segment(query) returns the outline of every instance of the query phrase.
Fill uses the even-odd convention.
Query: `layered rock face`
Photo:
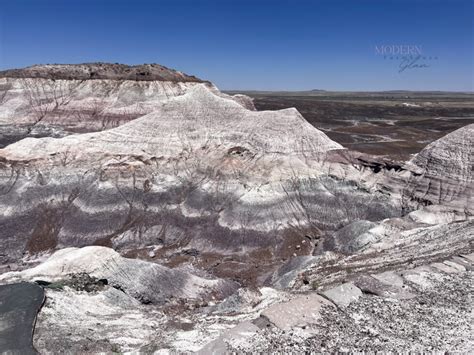
[[[40,65],[22,69],[9,70],[0,72],[0,132],[2,136],[0,140],[0,148],[26,137],[62,137],[70,134],[104,130],[115,127],[155,110],[160,103],[169,98],[181,95],[198,84],[202,84],[217,92],[214,86],[210,83],[158,65],[131,66],[100,63],[78,65]],[[251,101],[247,100],[246,103],[251,106]],[[236,100],[243,100],[237,96]]]
[[[404,193],[405,198],[417,201],[426,205],[443,205],[472,217],[474,213],[474,203],[473,199],[474,191],[473,175],[474,159],[474,123],[457,130],[430,144],[406,164],[413,173]]]
[[[383,332],[388,318],[415,313],[418,298],[426,301],[424,284],[406,276],[407,272],[421,278],[419,267],[427,267],[437,286],[454,268],[463,274],[444,280],[454,289],[458,281],[467,286],[471,264],[469,256],[454,256],[471,252],[474,233],[472,218],[472,125],[463,128],[426,147],[410,161],[402,164],[349,151],[306,122],[296,109],[256,112],[249,97],[224,95],[210,83],[156,65],[132,66],[90,64],[66,66],[41,66],[1,73],[0,131],[4,148],[0,150],[0,283],[34,281],[46,287],[46,304],[40,316],[34,344],[42,350],[89,352],[112,351],[195,351],[224,353],[227,349],[258,352],[270,340],[277,351],[288,351],[288,343],[304,344],[300,349],[326,349],[313,338],[332,324],[331,316],[343,325],[335,332],[341,337],[354,332],[360,311],[367,318],[368,308],[392,298],[409,302],[407,306],[385,305],[384,324],[366,323]],[[324,335],[330,351],[343,351],[347,343]],[[396,273],[388,278],[402,283],[395,288],[380,285],[388,269]],[[428,336],[440,336],[430,317],[422,318]],[[428,309],[455,321],[460,320],[431,303]],[[466,350],[466,344],[456,338],[452,346],[433,349]],[[395,333],[387,332],[382,336],[408,350]],[[284,345],[275,340],[268,330],[280,335]],[[446,307],[445,293],[435,301]],[[91,335],[89,329],[99,323],[101,329]],[[354,348],[370,350],[370,341]],[[448,259],[448,268],[433,262]],[[312,306],[312,315],[307,317],[306,305]],[[459,295],[459,314],[465,307]],[[259,340],[252,344],[249,334]],[[414,327],[416,316],[408,325]],[[350,313],[339,311],[346,306]]]
[[[327,153],[344,149],[306,122],[295,109],[257,112],[249,108],[247,99],[222,94],[208,83],[195,83],[166,99],[155,92],[140,91],[143,85],[155,85],[161,88],[162,82],[124,82],[116,84],[123,87],[123,96],[107,96],[107,100],[135,105],[137,100],[153,111],[118,127],[92,133],[75,134],[60,138],[26,138],[0,150],[3,193],[0,200],[5,212],[1,217],[4,228],[1,243],[8,252],[2,258],[3,263],[11,263],[25,256],[29,258],[61,247],[97,244],[116,248],[126,255],[140,255],[145,258],[156,257],[172,265],[183,263],[199,254],[198,263],[207,270],[217,268],[218,276],[241,274],[253,282],[282,259],[295,254],[307,254],[326,230],[335,230],[351,221],[359,219],[378,220],[400,214],[399,202],[380,192],[370,191],[352,179],[343,180],[329,174],[332,164],[326,163]],[[214,261],[227,254],[234,255],[225,265]],[[96,85],[103,89],[102,79],[85,81],[86,86]],[[80,101],[83,92],[67,105]]]

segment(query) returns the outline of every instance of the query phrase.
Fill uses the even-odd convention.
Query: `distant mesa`
[[[0,78],[38,78],[60,80],[81,80],[98,79],[121,80],[148,81],[194,82],[207,82],[194,76],[191,76],[158,64],[146,64],[131,66],[123,64],[103,63],[99,62],[97,63],[69,64],[55,64],[35,65],[20,69],[13,69],[0,71]]]

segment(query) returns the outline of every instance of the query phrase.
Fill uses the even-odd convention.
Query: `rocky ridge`
[[[106,63],[96,62],[98,63],[70,64],[58,64],[36,65],[24,68],[0,71],[0,77],[9,78],[29,78],[59,80],[80,80],[103,79],[113,80],[156,81],[179,82],[205,82],[194,76],[187,75],[183,73],[158,64],[145,64],[130,66],[131,65]]]

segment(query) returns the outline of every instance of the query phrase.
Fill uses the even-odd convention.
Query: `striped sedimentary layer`
[[[426,205],[442,205],[447,206],[469,217],[474,215],[474,184],[473,180],[474,160],[474,123],[461,128],[430,144],[406,164],[413,172],[407,184],[404,194],[405,198],[417,201]]]
[[[429,146],[410,162],[402,165],[373,161],[349,152],[308,123],[295,109],[256,112],[246,97],[233,97],[221,93],[209,83],[192,82],[87,80],[29,79],[36,85],[51,84],[56,98],[38,106],[47,106],[43,120],[57,120],[64,126],[63,118],[87,101],[101,96],[107,103],[107,112],[131,111],[136,115],[126,123],[96,132],[73,134],[60,138],[25,138],[0,150],[0,204],[2,208],[0,242],[5,251],[0,257],[1,264],[10,264],[23,258],[30,260],[59,248],[72,246],[103,245],[112,247],[126,255],[158,260],[172,266],[193,262],[222,276],[255,281],[276,265],[289,258],[333,249],[343,253],[356,253],[385,237],[368,231],[386,218],[399,217],[422,205],[430,204],[431,212],[418,212],[419,223],[439,217],[442,209],[445,223],[468,218],[472,187],[471,126],[466,127]],[[19,88],[8,92],[1,112],[15,124],[23,112],[35,114],[33,109],[18,109],[13,103],[20,102],[28,108],[28,90]],[[71,99],[63,99],[69,91],[54,85],[73,86]],[[23,78],[8,79],[16,85],[22,84]],[[66,111],[54,110],[63,103]]]
[[[1,217],[3,228],[1,242],[8,253],[2,257],[4,263],[12,262],[24,254],[33,255],[65,246],[106,245],[127,252],[164,257],[170,262],[186,259],[189,253],[229,253],[249,257],[249,250],[265,254],[269,264],[282,257],[309,252],[325,230],[335,230],[355,219],[378,220],[400,214],[400,209],[397,201],[380,192],[369,191],[355,181],[343,180],[330,175],[331,164],[326,164],[327,154],[343,148],[307,123],[295,109],[257,112],[247,108],[242,101],[219,93],[205,84],[198,84],[187,93],[161,102],[154,111],[119,127],[99,132],[73,135],[62,138],[27,138],[0,150],[2,190],[0,201],[4,212]]]

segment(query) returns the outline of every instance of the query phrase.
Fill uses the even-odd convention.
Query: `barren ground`
[[[330,92],[321,91],[309,92],[264,92],[250,91],[242,93],[252,97],[258,110],[273,110],[294,107],[313,125],[324,132],[332,139],[350,149],[377,155],[388,155],[396,159],[405,160],[431,142],[461,127],[474,122],[474,95],[470,93],[414,92],[388,92],[372,93]]]

